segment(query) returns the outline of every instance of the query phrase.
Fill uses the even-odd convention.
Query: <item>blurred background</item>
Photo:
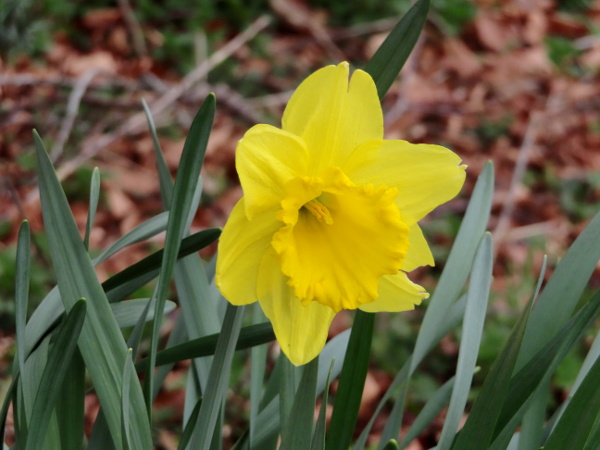
[[[59,0],[0,0],[0,399],[5,395],[14,349],[14,268],[16,235],[22,219],[31,221],[34,246],[30,308],[34,309],[54,283],[45,240],[36,182],[31,129],[36,128],[46,143],[81,229],[85,227],[91,170],[97,165],[102,171],[102,196],[90,242],[94,254],[137,225],[162,210],[152,142],[140,102],[144,98],[151,108],[168,165],[175,175],[187,129],[204,96],[211,91],[217,95],[217,113],[203,169],[204,196],[193,229],[223,225],[241,193],[234,167],[234,147],[245,131],[257,122],[279,125],[283,109],[294,88],[310,73],[322,66],[348,60],[353,68],[362,68],[400,17],[412,6],[410,0],[232,0],[191,2],[184,0],[93,0],[82,2]],[[436,267],[417,270],[412,279],[433,290],[456,233],[476,179],[486,161],[493,160],[497,172],[491,224],[497,253],[491,302],[479,358],[482,369],[474,383],[480,383],[505,340],[521,308],[531,295],[545,253],[549,259],[547,278],[558,260],[600,206],[600,0],[432,0],[428,22],[413,54],[383,101],[387,138],[441,144],[457,152],[468,166],[467,182],[460,196],[423,220],[423,228],[434,252]],[[360,420],[364,422],[410,352],[424,308],[408,314],[379,315]],[[409,393],[407,425],[433,391],[453,374],[458,347],[455,334],[448,336],[415,376]],[[156,443],[171,449],[180,431],[185,381],[176,371],[169,377],[157,403]],[[234,365],[225,438],[231,443],[243,430],[247,405],[247,355],[238,351]],[[101,281],[161,247],[161,238],[130,248],[98,267]],[[585,344],[566,358],[553,382],[556,399],[563,399],[582,361]],[[332,335],[350,326],[352,314],[338,316],[331,330]],[[427,448],[439,429],[433,428],[410,448]],[[372,430],[375,441],[385,421],[385,411]],[[98,404],[90,395],[88,409],[91,419],[97,411]],[[589,290],[600,287],[600,272],[596,270]],[[207,260],[215,254],[214,245],[202,253]],[[150,288],[136,296],[150,297]]]

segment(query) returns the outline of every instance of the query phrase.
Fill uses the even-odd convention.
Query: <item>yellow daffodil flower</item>
[[[294,365],[303,365],[317,356],[325,344],[332,319],[342,309],[361,309],[368,312],[409,310],[429,296],[422,287],[409,281],[406,273],[420,266],[434,264],[432,255],[417,222],[436,207],[457,195],[465,180],[465,167],[457,155],[443,147],[383,139],[383,114],[373,79],[365,71],[355,70],[349,81],[349,64],[321,68],[305,80],[293,94],[284,112],[281,129],[263,124],[252,127],[237,144],[236,165],[244,195],[234,208],[221,236],[215,281],[223,296],[237,306],[258,301],[271,322],[282,350]]]

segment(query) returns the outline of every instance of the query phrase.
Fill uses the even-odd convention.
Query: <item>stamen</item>
[[[313,199],[302,206],[312,213],[319,222],[324,223],[329,225],[333,224],[333,220],[331,215],[328,209],[321,203],[317,199]]]

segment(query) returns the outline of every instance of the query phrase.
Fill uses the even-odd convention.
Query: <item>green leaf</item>
[[[145,258],[111,277],[102,284],[107,296],[111,302],[120,301],[133,292],[155,278],[159,273],[164,250],[160,250]],[[185,238],[181,242],[181,246],[177,257],[182,258],[188,255],[192,254],[216,241],[220,235],[222,229],[216,228],[212,228],[194,234]]]
[[[84,239],[84,247],[89,251],[89,240],[98,204],[100,193],[100,174],[99,170],[96,166],[92,173],[92,177],[90,187],[90,197],[87,220],[86,225],[86,229]]]
[[[561,260],[541,294],[532,311],[523,341],[522,348],[517,361],[516,370],[520,370],[538,350],[542,348],[551,338],[567,321],[577,306],[584,289],[600,257],[600,246],[596,244],[600,241],[600,212],[594,218],[575,241]]]
[[[219,337],[223,333],[221,332],[193,340],[189,340],[183,343],[175,345],[157,353],[156,364],[159,365],[171,364],[189,359],[212,355],[215,353]],[[275,340],[275,336],[270,322],[243,327],[240,332],[236,345],[236,350],[248,348]],[[145,358],[135,364],[139,371],[147,368],[149,358]]]
[[[332,359],[325,387],[318,417],[313,437],[311,450],[324,450],[326,441],[326,423],[327,411],[329,388],[331,380],[331,375],[333,368],[335,359]]]
[[[448,403],[450,399],[455,381],[455,377],[453,377],[444,383],[431,397],[419,413],[404,436],[399,445],[401,448],[405,448],[427,428],[432,424],[434,420]]]
[[[37,393],[32,413],[28,437],[25,449],[35,450],[43,448],[50,419],[61,390],[56,386],[61,386],[65,377],[70,362],[77,348],[77,342],[83,327],[87,308],[85,300],[80,300],[74,304],[65,321],[59,329],[56,340],[50,351]]]
[[[134,326],[137,322],[146,306],[147,306],[151,299],[147,298],[140,298],[110,304],[111,309],[120,328],[124,328]],[[163,315],[168,314],[176,308],[176,305],[173,301],[166,300]],[[148,321],[154,319],[154,309],[151,304],[146,319]]]
[[[519,433],[518,446],[518,450],[538,449],[541,444],[544,431],[544,424],[549,397],[550,389],[547,383],[542,383],[534,394],[524,414]]]
[[[130,428],[129,418],[130,416],[129,412],[130,410],[129,399],[131,372],[133,367],[132,354],[132,349],[129,349],[126,355],[123,370],[122,402],[122,414],[123,446],[124,450],[128,450],[132,448],[132,441],[129,430]]]
[[[68,206],[67,200],[57,178],[39,135],[34,132],[39,169],[40,192],[43,213],[53,265],[55,269],[61,296],[65,309],[70,310],[80,297],[89,299],[86,320],[79,339],[79,347],[90,374],[102,406],[105,412],[110,431],[117,447],[122,446],[121,425],[121,405],[122,365],[127,349],[104,292],[95,274],[93,266],[86,251]],[[132,372],[131,395],[131,427],[132,439],[136,448],[151,448],[151,435],[140,385],[136,376]]]
[[[238,307],[228,304],[226,312],[210,372],[206,390],[194,431],[187,448],[196,449],[206,449],[210,446],[220,407],[228,386],[230,369],[236,342],[240,332],[243,314],[245,306]]]
[[[496,359],[470,412],[467,420],[454,443],[452,449],[471,449],[475,450],[489,447],[500,411],[504,402],[510,379],[519,351],[533,301],[535,296],[530,301],[512,331],[506,344]]]
[[[170,204],[173,190],[173,183],[170,172],[163,155],[158,138],[153,118],[149,107],[144,99],[142,99],[142,103],[147,120],[153,142],[155,157],[159,179],[160,190],[162,203],[165,209],[168,209]]]
[[[198,179],[214,117],[215,109],[215,99],[214,94],[209,94],[201,106],[192,123],[184,145],[179,167],[171,200],[170,212],[165,243],[164,255],[158,280],[153,298],[155,299],[157,311],[162,311],[179,250],[185,231],[190,209],[198,183]],[[154,316],[150,352],[150,366],[146,374],[145,387],[146,401],[149,405],[152,399],[155,361],[162,320],[162,314]]]
[[[255,423],[258,414],[265,374],[267,351],[267,345],[259,345],[253,347],[251,351],[251,357],[250,362],[251,366],[250,370],[251,374],[250,379],[250,404],[249,427],[249,432],[250,446],[252,446],[254,433]],[[253,323],[256,324],[263,322],[267,319],[262,310],[259,303],[252,304],[253,318]]]
[[[597,449],[600,442],[597,442],[590,446],[586,442],[600,414],[600,389],[598,389],[598,381],[600,378],[600,358],[598,358],[593,365],[564,412],[551,435],[544,446],[545,450],[560,450],[568,448],[583,449],[587,444],[590,448]]]
[[[5,393],[5,397],[3,401],[2,407],[0,410],[0,442],[4,442],[6,421],[8,416],[8,414],[13,397],[17,391],[19,376],[12,378],[8,389]],[[13,407],[13,414],[15,417],[16,412]]]
[[[83,448],[84,437],[85,401],[85,365],[80,353],[77,349],[71,359],[66,370],[68,377],[64,377],[59,398],[56,404],[56,416],[60,438],[60,448],[78,450]]]
[[[445,450],[450,448],[454,437],[464,413],[476,364],[486,312],[492,278],[493,256],[493,248],[491,234],[485,233],[481,240],[473,262],[473,266],[467,296],[467,304],[463,324],[463,330],[460,345],[456,374],[456,378],[451,398],[438,446],[438,450]]]
[[[30,269],[30,231],[28,221],[23,221],[19,230],[17,245],[16,266],[15,295],[15,324],[18,349],[17,353],[19,372],[25,374],[25,361],[26,353],[25,346],[27,306],[29,297]]]
[[[576,313],[552,338],[527,364],[512,377],[509,386],[497,424],[494,437],[498,440],[502,433],[504,438],[512,432],[526,411],[526,407],[539,385],[549,378],[556,369],[564,357],[586,329],[600,313],[600,292],[587,304]],[[493,448],[503,448],[500,444],[493,443]]]
[[[415,45],[426,21],[429,8],[429,0],[420,0],[411,7],[411,8],[394,28],[372,57],[365,67],[365,71],[369,73],[375,81],[380,99],[383,98],[391,85],[398,75],[403,66]]]
[[[364,385],[368,369],[370,349],[374,325],[374,315],[357,309],[346,354],[350,357],[345,358],[334,402],[333,410],[326,442],[326,449],[336,449],[349,448],[356,424]]]
[[[282,438],[290,433],[289,427],[294,425],[286,419],[290,416],[303,368],[302,366],[298,367],[294,366],[289,360],[285,354],[280,353],[278,360],[280,367],[279,374],[280,380],[279,385],[280,389],[279,394],[280,403],[281,433]]]
[[[196,404],[183,431],[178,447],[178,449],[185,449],[188,445],[194,429],[194,427],[197,421],[198,416],[202,402],[201,398]]]
[[[282,436],[281,447],[292,450],[306,450],[311,448],[314,423],[314,414],[316,398],[316,389],[319,363],[318,356],[303,368],[302,376],[293,403],[290,414],[284,418],[289,424],[283,429],[287,430]]]

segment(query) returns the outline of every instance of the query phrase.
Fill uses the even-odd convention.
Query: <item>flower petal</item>
[[[355,148],[365,141],[383,138],[383,114],[375,85],[370,75],[360,70],[355,70],[349,83],[349,67],[347,63],[342,63],[337,66],[329,66],[319,70],[310,76],[300,85],[291,98],[285,110],[282,121],[282,128],[301,137],[306,143],[311,155],[311,161],[308,175],[316,175],[329,166],[340,166]]]
[[[256,215],[252,220],[248,220],[245,214],[245,198],[242,198],[235,206],[222,232],[218,247],[218,254],[216,270],[216,284],[224,297],[234,305],[242,305],[255,302],[259,265],[266,251],[271,248],[272,235],[281,227],[281,223],[275,219],[276,210],[270,210]]]
[[[408,234],[409,245],[408,250],[402,265],[402,271],[409,272],[416,268],[427,265],[431,266],[435,265],[433,257],[430,248],[423,235],[422,231],[418,225],[416,223],[410,227],[409,236]]]
[[[397,188],[399,192],[395,202],[399,209],[403,220],[409,225],[414,224],[436,207],[455,197],[461,189],[465,179],[465,165],[460,165],[461,159],[456,154],[441,146],[425,144],[413,144],[400,140],[369,141],[354,151],[347,163],[341,168],[355,184],[365,184],[384,185]]]
[[[250,220],[256,214],[277,205],[284,195],[283,186],[291,179],[307,172],[308,156],[308,151],[303,141],[294,135],[269,125],[256,125],[247,132],[239,142],[236,151],[236,167],[244,193],[246,213]]]
[[[400,272],[395,275],[386,275],[380,278],[379,283],[379,297],[373,302],[361,305],[360,309],[367,312],[399,312],[414,309],[415,305],[420,304],[422,300],[428,298],[429,294],[420,286],[410,281],[405,272]]]
[[[270,319],[277,339],[283,352],[294,365],[304,365],[316,357],[324,347],[331,322],[335,314],[331,309],[316,302],[311,302],[307,305],[303,306],[291,287],[287,284],[287,279],[281,271],[279,257],[271,250],[265,254],[260,265],[257,292],[260,304],[266,316]]]

